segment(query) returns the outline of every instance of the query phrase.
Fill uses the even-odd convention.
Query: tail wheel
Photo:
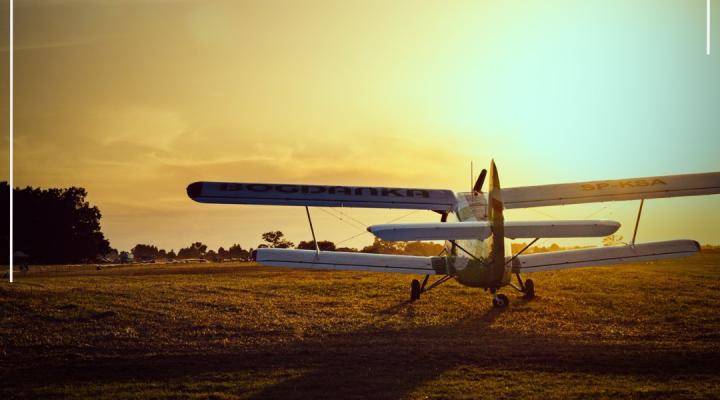
[[[410,297],[410,301],[415,301],[419,299],[420,298],[421,290],[420,283],[417,279],[413,279],[411,283]]]
[[[534,282],[530,279],[526,279],[524,283],[524,290],[525,296],[523,296],[527,299],[531,299],[535,297]]]
[[[492,303],[495,308],[505,308],[509,305],[509,301],[508,297],[503,294],[497,294],[493,299]]]

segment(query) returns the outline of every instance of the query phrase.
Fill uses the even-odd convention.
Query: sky
[[[89,201],[102,210],[102,229],[114,247],[125,251],[140,242],[174,250],[199,240],[214,248],[235,243],[255,248],[263,232],[280,229],[294,242],[311,239],[304,208],[198,204],[186,198],[185,186],[199,180],[419,187],[468,190],[470,161],[479,169],[495,158],[504,187],[699,172],[720,171],[720,27],[711,34],[718,48],[709,56],[705,54],[705,0],[671,0],[383,1],[262,1],[24,0],[15,2],[14,182],[16,186],[86,187]],[[637,241],[689,238],[705,243],[720,243],[720,195],[647,201]],[[438,214],[422,211],[342,209],[342,214],[311,208],[317,237],[360,248],[373,240],[364,226],[377,223],[435,221]],[[566,218],[614,219],[623,223],[620,234],[631,237],[637,201],[508,211],[506,220]],[[8,86],[8,45],[2,44],[2,86]],[[8,134],[0,142],[4,149],[0,174],[8,179]],[[8,21],[3,17],[3,43],[7,43]],[[713,21],[720,21],[720,4],[714,7]],[[0,122],[7,133],[7,111]],[[7,95],[0,105],[7,110]]]

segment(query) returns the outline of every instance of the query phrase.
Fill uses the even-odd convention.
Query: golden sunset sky
[[[103,211],[102,227],[112,246],[124,251],[141,242],[173,250],[199,240],[214,248],[235,243],[255,248],[263,231],[282,230],[294,242],[310,239],[304,208],[194,204],[185,194],[187,184],[199,180],[425,187],[468,190],[470,161],[475,161],[476,171],[496,159],[503,187],[711,171],[720,171],[720,28],[713,33],[717,50],[705,56],[705,0],[379,1],[240,1],[24,0],[15,2],[15,185],[48,187],[83,186],[89,191],[89,201]],[[647,201],[637,240],[643,241],[685,238],[720,244],[720,196]],[[346,209],[342,221],[319,209],[312,209],[318,238],[339,241],[358,235],[342,244],[357,247],[373,241],[361,224],[438,220],[437,213]],[[507,212],[506,220],[568,218],[615,219],[624,224],[619,234],[631,237],[637,201]],[[4,135],[2,175],[8,177],[8,135]],[[7,61],[7,18],[3,18],[3,58]],[[8,84],[6,61],[1,75],[4,89]],[[720,27],[720,6],[715,6],[714,22]]]

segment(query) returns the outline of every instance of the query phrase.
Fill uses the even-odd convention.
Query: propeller
[[[481,193],[482,191],[482,187],[487,174],[487,170],[483,169],[479,175],[479,176],[473,188],[473,193]]]

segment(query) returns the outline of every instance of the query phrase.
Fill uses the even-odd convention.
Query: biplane
[[[508,286],[520,292],[527,298],[535,297],[535,287],[532,279],[523,279],[522,274],[543,271],[581,267],[619,264],[689,256],[701,250],[698,242],[691,240],[677,240],[642,243],[636,243],[635,239],[644,201],[648,199],[716,194],[720,193],[720,172],[648,177],[507,188],[501,188],[497,167],[493,160],[488,171],[482,169],[470,192],[455,193],[449,190],[432,189],[261,183],[195,182],[186,187],[188,196],[195,201],[206,203],[305,206],[316,250],[262,248],[257,250],[256,260],[265,266],[398,273],[424,276],[423,280],[413,279],[410,286],[410,301],[418,300],[422,294],[451,279],[467,286],[484,289],[492,293],[492,304],[501,309],[509,304],[508,296],[497,292]],[[440,214],[439,223],[380,224],[368,227],[368,231],[380,239],[388,241],[445,241],[443,253],[434,257],[322,251],[318,248],[308,207],[348,207],[429,210]],[[640,200],[632,241],[625,245],[531,254],[524,253],[541,238],[606,237],[621,228],[618,221],[598,220],[505,221],[503,210],[534,207],[628,200]],[[516,254],[509,254],[504,238],[533,240]],[[432,275],[439,277],[427,285]],[[487,177],[488,190],[482,190]]]

